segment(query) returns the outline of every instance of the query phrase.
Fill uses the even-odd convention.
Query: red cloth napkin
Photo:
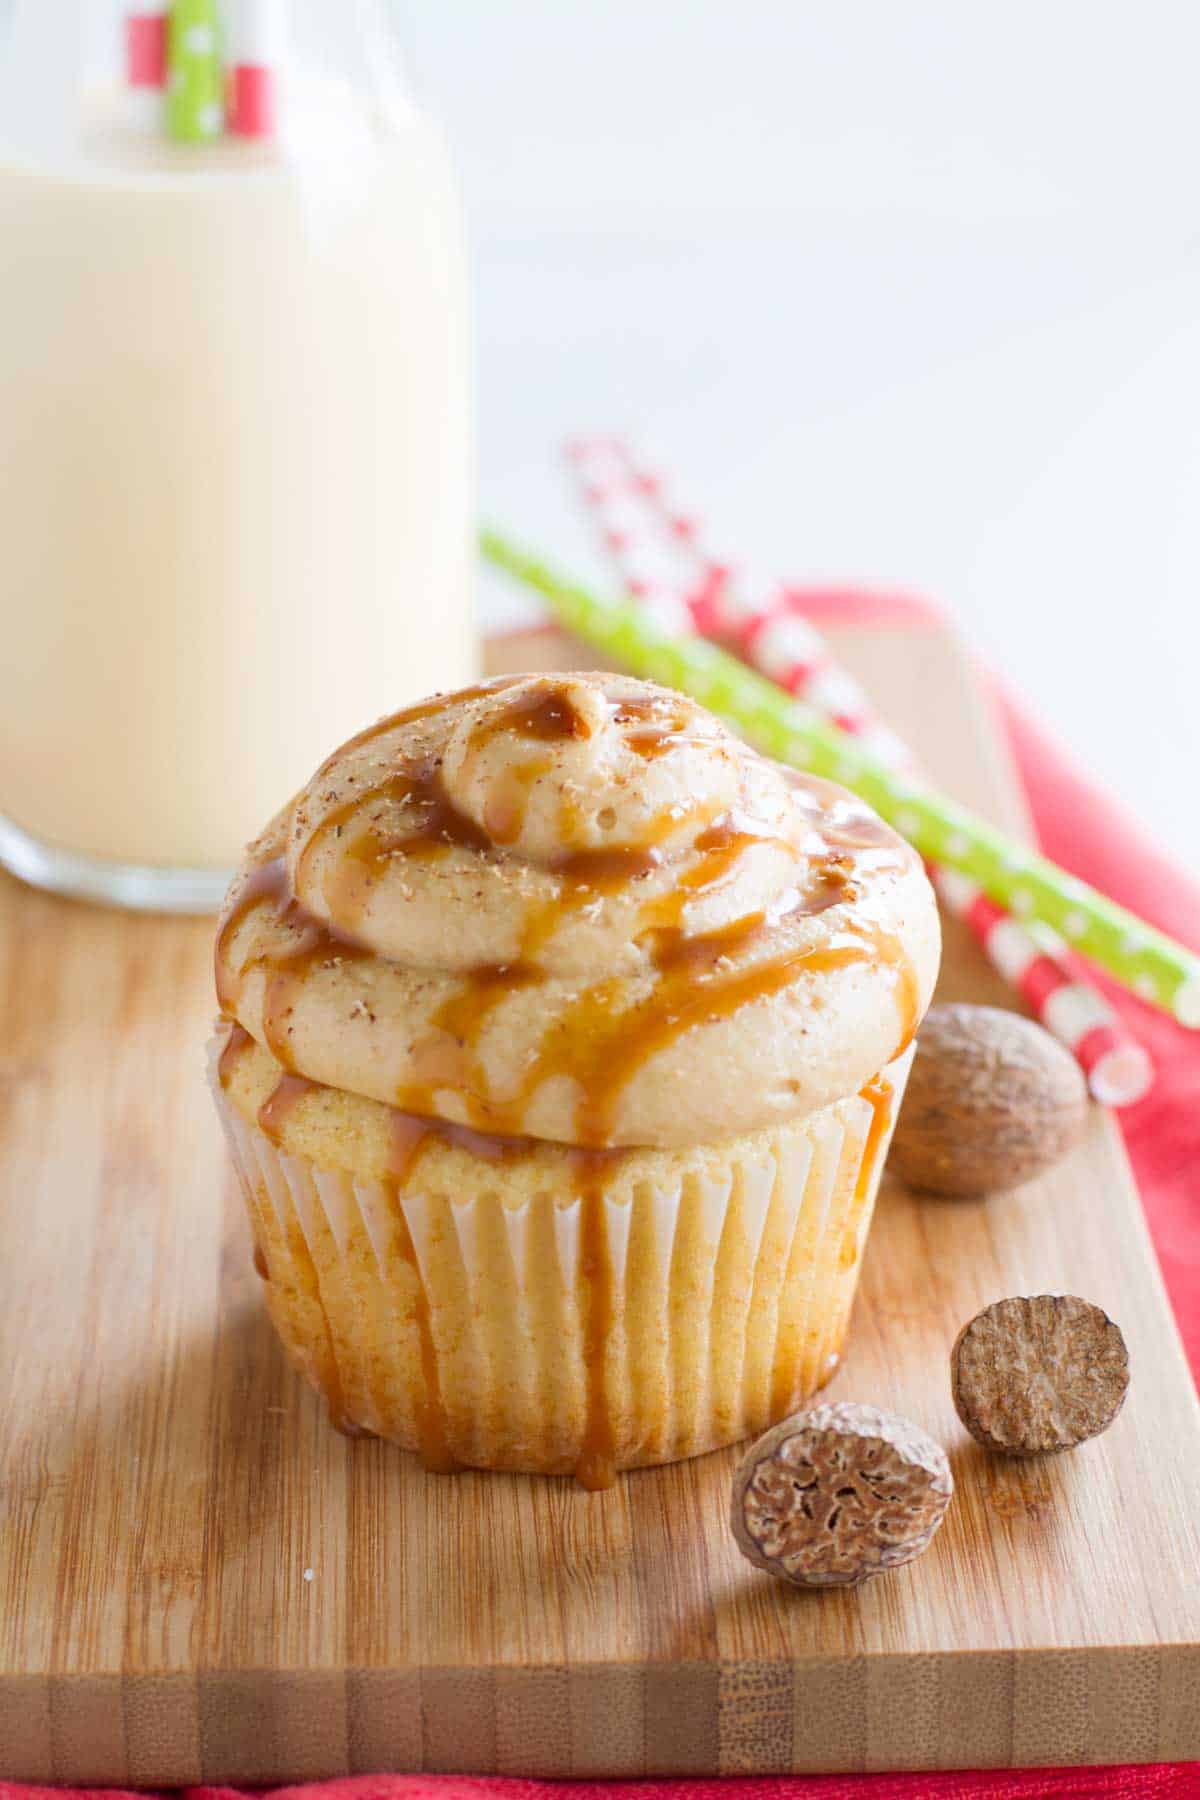
[[[412,1776],[359,1777],[273,1791],[289,1800],[685,1800],[886,1800],[1091,1800],[1200,1800],[1200,1763],[1029,1770],[672,1781],[553,1782],[494,1777]],[[1120,1115],[1137,1182],[1194,1375],[1200,1378],[1200,1033],[1186,1032],[1161,1013],[1105,981],[1110,998],[1155,1057],[1157,1080],[1149,1096]],[[1168,863],[1109,801],[1081,777],[1048,734],[1033,724],[1001,689],[996,694],[1043,848],[1053,859],[1179,940],[1200,952],[1200,888]],[[903,624],[917,629],[938,618],[930,607],[909,597],[823,589],[803,594],[800,608],[819,624]],[[0,1800],[61,1800],[73,1790],[26,1787],[0,1782]],[[185,1800],[240,1800],[233,1788],[184,1789]]]
[[[1200,1034],[1183,1029],[1158,1009],[1138,999],[1094,969],[1092,976],[1153,1057],[1157,1072],[1154,1086],[1144,1100],[1118,1114],[1165,1280],[1194,1376],[1200,1381]],[[1054,861],[1192,949],[1200,951],[1200,885],[1173,867],[1111,800],[1085,780],[1048,730],[1032,721],[999,683],[991,685],[1027,795],[1041,847]],[[796,606],[817,626],[892,625],[918,629],[943,622],[933,606],[907,595],[832,588],[795,593]],[[1200,1768],[1192,1775],[1200,1796]]]

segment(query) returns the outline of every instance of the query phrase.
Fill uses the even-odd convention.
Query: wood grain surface
[[[1200,1758],[1200,1416],[1113,1121],[1095,1109],[1085,1144],[1050,1176],[985,1204],[921,1202],[885,1181],[845,1365],[830,1393],[906,1410],[950,1449],[958,1492],[946,1526],[924,1559],[854,1592],[803,1595],[774,1584],[738,1557],[724,1518],[735,1451],[629,1477],[593,1496],[565,1481],[475,1474],[433,1478],[388,1445],[339,1438],[285,1362],[264,1316],[246,1230],[202,1074],[212,1010],[207,922],[138,918],[58,901],[0,882],[0,1148],[0,1775],[28,1780],[147,1784],[291,1779],[387,1768],[572,1775],[939,1767]],[[1023,1463],[991,1458],[967,1437],[951,1410],[946,1355],[960,1323],[992,1298],[1061,1288],[1105,1306],[1126,1330],[1134,1369],[1131,1398],[1109,1434],[1067,1457]],[[1018,831],[1027,825],[1012,774],[960,651],[938,631],[846,633],[840,649],[949,790]],[[976,950],[949,930],[943,994],[1009,1003]],[[542,637],[504,645],[508,665],[563,659],[563,645]]]

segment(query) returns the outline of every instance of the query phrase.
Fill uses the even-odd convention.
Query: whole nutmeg
[[[780,1422],[755,1443],[734,1477],[730,1523],[740,1550],[759,1568],[801,1587],[849,1586],[912,1560],[926,1549],[940,1525],[953,1492],[953,1481],[944,1449],[909,1420],[865,1404],[826,1403]]]
[[[951,1197],[974,1198],[1019,1185],[1051,1166],[1078,1142],[1084,1129],[1088,1102],[1085,1080],[1072,1055],[1041,1027],[1019,1015],[997,1008],[959,1003],[934,1006],[928,1013],[917,1037],[915,1055],[890,1154],[889,1167],[915,1190]]]
[[[1128,1351],[1120,1328],[1097,1306],[1073,1294],[1005,1298],[985,1308],[962,1328],[951,1354],[952,1394],[959,1417],[975,1439],[989,1449],[1016,1456],[1029,1456],[1068,1450],[1108,1429],[1125,1400],[1130,1376]]]

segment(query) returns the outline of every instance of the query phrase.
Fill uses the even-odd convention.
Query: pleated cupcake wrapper
[[[267,1271],[267,1306],[294,1362],[326,1397],[337,1423],[378,1433],[440,1462],[569,1473],[585,1458],[600,1426],[620,1468],[670,1461],[739,1440],[795,1408],[833,1373],[845,1332],[891,1126],[874,1148],[873,1165],[859,1186],[873,1112],[857,1095],[819,1112],[802,1129],[758,1134],[711,1148],[704,1161],[719,1173],[684,1172],[677,1181],[632,1180],[616,1171],[590,1200],[558,1202],[547,1192],[505,1204],[506,1170],[480,1164],[475,1195],[465,1200],[421,1182],[419,1163],[409,1185],[357,1178],[285,1152],[241,1117],[214,1079],[214,1091]],[[885,1071],[897,1117],[911,1054]],[[596,1317],[596,1208],[602,1224],[603,1321]]]

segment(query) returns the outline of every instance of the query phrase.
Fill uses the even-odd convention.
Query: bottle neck
[[[158,168],[231,167],[242,161],[307,160],[316,154],[363,148],[369,136],[409,121],[416,109],[386,0],[225,0],[210,97],[227,103],[207,107],[207,129],[181,133],[179,109],[146,79],[146,62],[130,55],[130,20],[136,13],[153,28],[156,13],[165,44],[174,45],[177,34],[165,32],[166,0],[17,0],[0,43],[0,146],[22,158],[53,164],[129,158]],[[180,76],[168,66],[169,49],[159,80]],[[236,155],[238,144],[259,154]]]

